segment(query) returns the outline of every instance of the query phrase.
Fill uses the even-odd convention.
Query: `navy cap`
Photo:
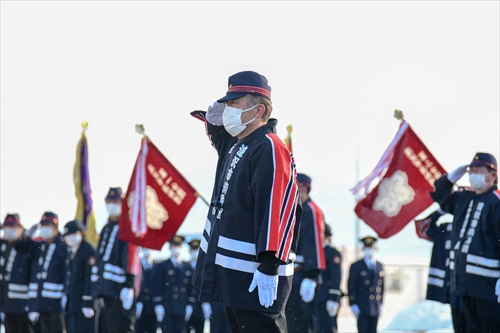
[[[105,200],[123,200],[124,196],[123,192],[121,188],[122,187],[110,187],[110,188],[106,197]]]
[[[331,236],[333,235],[332,230],[330,225],[325,223],[324,236]]]
[[[310,177],[304,174],[300,173],[298,173],[297,176],[297,181],[299,186],[304,186],[309,188],[311,187],[311,183],[312,181]]]
[[[52,212],[48,211],[43,214],[43,215],[40,222],[41,225],[46,225],[51,224],[58,225],[58,221],[59,222],[57,214],[56,214]]]
[[[78,231],[84,231],[85,229],[85,228],[82,223],[78,220],[72,220],[74,221],[69,221],[64,227],[64,232],[63,236],[64,236],[75,233]]]
[[[192,240],[187,244],[189,245],[191,249],[199,249],[200,247],[201,241],[198,239],[194,239]]]
[[[16,213],[12,213],[14,214],[7,214],[4,220],[3,227],[8,226],[21,225],[20,218],[18,214]]]
[[[485,166],[497,171],[498,171],[497,161],[495,157],[488,153],[477,152],[473,160],[470,164],[469,167],[476,166]]]
[[[361,241],[365,247],[370,247],[375,243],[376,243],[378,239],[372,236],[367,236],[360,239],[360,243]]]
[[[169,242],[170,244],[175,245],[182,245],[185,240],[184,236],[176,235],[172,237],[172,238]]]
[[[261,96],[271,101],[271,88],[268,84],[266,77],[255,72],[251,71],[244,71],[235,74],[229,77],[228,82],[228,89],[226,95],[218,100],[216,101],[219,103],[225,102],[231,100],[237,99],[244,96],[248,94],[253,94]]]

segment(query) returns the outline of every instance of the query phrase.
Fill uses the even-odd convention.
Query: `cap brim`
[[[243,92],[230,92],[232,93],[227,93],[226,96],[222,97],[221,99],[217,100],[217,103],[220,103],[225,102],[230,100],[234,100],[242,97],[248,94],[249,93]]]

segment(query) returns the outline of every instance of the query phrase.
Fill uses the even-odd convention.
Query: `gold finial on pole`
[[[135,127],[136,132],[140,134],[141,135],[145,135],[145,129],[143,125],[144,124],[136,124]]]
[[[85,133],[88,127],[88,122],[84,120],[84,121],[81,122],[82,132],[83,133]]]
[[[400,110],[396,109],[394,112],[394,117],[398,120],[403,121],[404,119],[404,114],[402,110]]]
[[[290,135],[292,133],[293,129],[292,125],[288,125],[286,128],[287,131]]]

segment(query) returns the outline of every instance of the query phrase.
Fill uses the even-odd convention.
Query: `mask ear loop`
[[[249,108],[242,111],[243,112],[249,111],[250,110],[256,107],[257,106],[261,105],[262,104],[257,104]],[[243,125],[245,126],[249,124],[255,120],[257,118],[255,117],[249,121],[242,124]]]

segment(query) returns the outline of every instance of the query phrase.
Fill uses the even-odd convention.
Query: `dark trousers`
[[[454,331],[454,332],[459,333],[466,333],[468,332],[466,324],[465,314],[457,309],[451,308],[451,313]]]
[[[358,318],[357,323],[358,332],[361,333],[376,333],[377,331],[378,316],[369,316],[361,314],[360,314]]]
[[[286,318],[284,313],[280,314],[270,313],[259,311],[253,311],[237,309],[226,307],[226,312],[231,332],[234,333],[254,333],[258,332],[275,333],[287,333]]]
[[[195,333],[203,333],[205,318],[200,304],[194,304],[193,307],[193,312],[187,323],[187,332],[190,332],[191,329],[194,329]]]
[[[58,333],[65,332],[64,327],[64,317],[62,313],[48,313],[40,312],[39,318],[35,325],[35,332],[46,333]]]
[[[210,318],[210,333],[231,333],[224,305],[217,303],[211,303],[212,314]]]
[[[461,300],[465,316],[466,325],[467,331],[472,333],[477,332],[500,332],[500,303],[493,301],[475,297],[467,296],[461,296]]]
[[[337,333],[337,316],[330,317],[326,309],[326,301],[322,302],[316,304],[317,324],[317,333]]]
[[[133,333],[135,330],[135,305],[128,310],[125,310],[120,299],[116,298],[102,297],[101,307],[98,320],[99,324],[99,333]]]
[[[290,295],[285,309],[288,331],[290,333],[309,333],[316,332],[316,327],[315,300],[309,303],[304,303],[300,295],[300,284],[296,284],[292,286]]]
[[[66,329],[67,333],[95,333],[95,315],[91,318],[87,318],[81,313],[75,313],[71,314],[66,314]]]
[[[182,333],[184,329],[185,325],[185,316],[183,315],[174,315],[166,313],[164,318],[160,326],[163,333]]]
[[[136,333],[156,333],[157,327],[157,319],[155,314],[148,314],[142,313],[140,317],[141,318],[138,318],[136,322],[135,329]]]
[[[34,333],[34,326],[27,316],[27,313],[16,314],[12,314],[6,313],[5,316],[5,320],[4,324],[6,333]]]

